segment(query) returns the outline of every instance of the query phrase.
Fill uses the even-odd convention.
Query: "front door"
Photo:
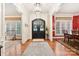
[[[45,21],[41,19],[36,19],[32,21],[32,38],[45,38]]]

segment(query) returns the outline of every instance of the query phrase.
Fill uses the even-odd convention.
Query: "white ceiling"
[[[63,14],[74,14],[74,13],[79,13],[79,3],[61,3],[61,5],[57,7],[57,5],[58,3],[41,3],[40,8],[41,8],[42,12],[50,12],[50,11],[52,12],[53,11],[57,10],[56,13],[61,14],[62,12]],[[14,4],[11,3],[7,3],[5,4],[5,11],[7,16],[8,14],[14,14],[17,15],[18,14],[19,15],[19,13],[17,12],[17,9]],[[22,4],[18,5],[19,7],[21,7],[20,9],[25,9],[26,12],[33,12],[34,9],[35,7],[34,3],[22,3]],[[23,7],[20,6],[22,5]],[[56,7],[57,7],[57,8]],[[58,9],[58,10],[57,10]]]
[[[16,6],[15,6],[11,3],[5,3],[5,15],[8,16],[16,16],[21,14],[17,11]]]
[[[71,14],[78,13],[79,13],[79,3],[66,3],[61,6],[59,11],[57,12],[62,13],[67,13],[65,14],[69,13]]]
[[[44,12],[49,12],[49,11],[53,6],[54,8],[55,3],[44,3],[42,4],[41,2],[40,7],[43,13]],[[28,4],[25,3],[23,4],[26,10],[30,12],[33,11],[34,11],[35,7],[36,7],[34,3],[26,3]]]

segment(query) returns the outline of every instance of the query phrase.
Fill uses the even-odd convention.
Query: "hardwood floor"
[[[21,53],[22,53],[26,50],[24,49],[28,49],[27,48],[32,41],[32,39],[30,39],[23,44],[21,44]]]
[[[25,50],[27,51],[27,49],[32,42],[36,42],[31,39],[30,39],[23,44],[21,44],[19,40],[11,41],[10,42],[6,42],[6,49],[5,52],[6,52],[6,56],[19,56],[19,55],[22,55],[22,53],[24,53]],[[48,43],[55,55],[55,56],[79,56],[74,52],[55,40],[54,41],[50,41],[50,40],[44,40],[44,41],[40,41],[40,42],[43,42],[46,41]],[[8,47],[8,45],[11,45]],[[4,55],[5,53],[3,52]],[[20,54],[21,51],[21,54]],[[20,48],[22,48],[20,49]],[[36,41],[37,42],[37,41]],[[40,48],[39,48],[40,49]]]
[[[70,49],[61,44],[55,40],[51,42],[52,41],[47,40],[47,41],[49,45],[52,49],[57,57],[57,55],[60,56],[79,56],[77,54]]]
[[[78,56],[78,55],[69,49],[58,42],[54,40],[54,41],[51,42],[50,40],[46,40],[44,41],[48,42],[49,46],[53,49],[51,50],[55,52],[53,53],[57,56]],[[22,54],[25,50],[25,48],[26,50],[28,46],[30,46],[28,45],[34,41],[30,40],[28,41],[24,44],[22,46]]]

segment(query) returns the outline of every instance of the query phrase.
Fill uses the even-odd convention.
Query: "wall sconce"
[[[28,27],[28,24],[25,24],[25,27]]]

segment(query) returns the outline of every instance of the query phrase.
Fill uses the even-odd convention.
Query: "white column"
[[[5,4],[3,3],[1,3],[1,9],[0,7],[1,11],[1,15],[0,13],[1,19],[0,20],[1,24],[0,22],[1,27],[0,25],[1,30],[0,28],[0,32],[1,36],[0,34],[1,38],[1,42],[3,43],[1,43],[3,47],[1,50],[3,50],[0,52],[4,53],[0,55],[5,55],[5,34],[6,30],[5,17]]]
[[[0,36],[1,40],[0,38],[1,41],[5,41],[5,33],[6,29],[5,25],[6,27],[5,20],[5,5],[1,3],[0,6]]]
[[[50,41],[54,41],[53,40],[52,36],[53,38],[52,33],[52,14],[50,12],[50,24],[49,29],[50,27],[49,32],[49,37]]]
[[[2,41],[5,41],[5,33],[6,35],[5,31],[6,33],[6,28],[5,17],[5,4],[3,2],[2,7],[2,22],[1,20],[2,24],[1,27],[2,25],[2,30],[1,28],[2,32]]]
[[[29,32],[28,27],[29,26],[28,23],[29,25],[28,18],[28,13],[24,12],[22,14],[22,43],[25,43],[28,39],[29,35],[28,37]]]
[[[1,34],[2,36],[1,29],[1,10],[2,12],[1,7],[1,2],[0,4],[0,42],[1,40]]]

